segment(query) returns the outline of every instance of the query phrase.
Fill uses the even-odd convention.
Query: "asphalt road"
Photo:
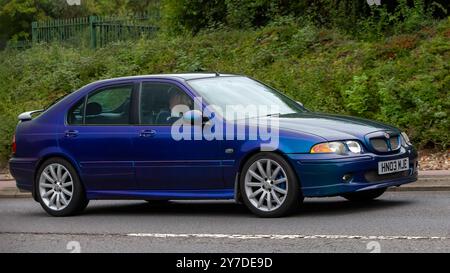
[[[0,199],[0,252],[68,252],[80,250],[82,252],[369,252],[373,251],[386,252],[450,252],[450,192],[388,192],[383,195],[380,200],[364,205],[350,203],[341,198],[307,199],[302,209],[292,216],[278,219],[263,219],[253,216],[244,206],[222,201],[181,201],[163,205],[151,205],[141,201],[92,201],[83,215],[66,218],[54,218],[46,215],[38,204],[28,198]]]

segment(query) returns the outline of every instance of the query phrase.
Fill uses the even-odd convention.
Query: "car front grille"
[[[375,150],[379,152],[387,152],[389,151],[387,143],[385,139],[379,138],[374,138],[369,141],[374,149]]]
[[[392,151],[398,150],[400,147],[400,141],[399,139],[401,138],[397,135],[395,136],[391,136],[389,140],[390,142],[390,146]]]
[[[401,144],[399,135],[394,135],[396,136],[391,136],[388,138],[379,137],[373,138],[370,139],[370,143],[372,147],[376,152],[380,152],[384,153],[393,151],[397,151],[400,147]]]

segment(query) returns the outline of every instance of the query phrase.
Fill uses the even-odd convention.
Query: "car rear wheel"
[[[342,195],[342,197],[343,197],[348,200],[354,202],[368,202],[373,200],[381,196],[386,190],[386,188],[380,188],[382,189],[366,190],[368,191],[355,192]]]
[[[45,161],[39,169],[36,180],[38,201],[47,213],[53,216],[67,216],[76,214],[82,211],[88,205],[88,200],[86,199],[84,190],[77,173],[70,163],[63,159],[59,158],[52,158]]]
[[[260,153],[250,158],[243,167],[240,177],[240,189],[242,197],[244,203],[252,212],[261,217],[279,217],[287,215],[295,210],[303,200],[298,180],[296,175],[286,160],[282,156],[272,153]]]

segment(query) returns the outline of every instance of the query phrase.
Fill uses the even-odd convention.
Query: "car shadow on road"
[[[150,204],[145,201],[139,202],[134,201],[128,204],[123,202],[102,204],[102,201],[97,201],[94,205],[87,208],[82,215],[159,215],[221,215],[242,215],[249,214],[246,208],[242,205],[237,204],[233,202],[223,201],[171,201],[165,204]]]
[[[88,207],[82,215],[139,215],[143,216],[148,215],[162,215],[205,216],[205,215],[212,216],[252,216],[251,212],[243,205],[228,201],[175,201],[164,204],[150,204],[144,201],[138,203],[134,201],[128,204],[123,202],[117,203],[105,203],[97,201]],[[290,217],[340,215],[389,209],[395,207],[399,207],[408,205],[414,202],[413,200],[388,200],[384,199],[376,200],[366,203],[355,203],[336,198],[329,198],[325,200],[313,199],[306,199],[301,208]]]
[[[341,199],[337,199],[321,200],[314,200],[306,201],[295,215],[302,216],[325,215],[341,215],[354,213],[369,212],[374,211],[391,209],[395,207],[399,207],[409,205],[415,202],[412,200],[388,200],[384,199],[374,200],[367,202],[352,202]]]

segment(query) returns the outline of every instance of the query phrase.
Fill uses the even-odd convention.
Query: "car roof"
[[[184,81],[190,80],[207,78],[222,77],[240,76],[242,75],[232,74],[221,74],[214,72],[210,73],[206,73],[202,72],[200,73],[183,73],[161,74],[157,74],[143,75],[123,77],[113,78],[98,81],[95,83],[108,82],[113,82],[119,80],[125,80],[148,79],[154,79],[156,78],[165,79],[186,80]]]

